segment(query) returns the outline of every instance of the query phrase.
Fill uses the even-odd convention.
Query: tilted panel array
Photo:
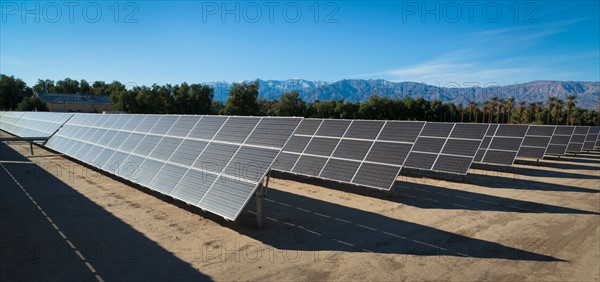
[[[230,220],[235,220],[260,183],[285,144],[303,118],[239,117],[216,116],[138,115],[125,115],[77,114],[50,139],[46,146],[100,169],[221,216]]]
[[[574,130],[570,140],[568,144],[567,151],[569,152],[573,152],[577,153],[582,151],[588,133],[590,129],[590,127],[588,126],[576,126]]]
[[[412,150],[404,163],[404,167],[439,172],[463,175],[467,174],[475,156],[489,127],[489,124],[453,123],[432,123],[428,122],[424,127]]]
[[[499,124],[501,125],[490,125],[485,137],[475,157],[474,162],[505,165],[513,165],[514,162],[529,126],[525,125]]]
[[[593,150],[596,144],[596,142],[599,138],[600,132],[600,126],[592,126],[589,131],[586,137],[582,150],[587,150],[585,151]]]
[[[3,112],[3,113],[0,117],[0,129],[9,133],[14,134],[13,132],[17,132],[19,128],[16,125],[21,116],[25,113],[23,112]]]
[[[548,155],[563,155],[566,153],[568,145],[570,141],[575,128],[574,126],[556,126],[556,128],[551,139],[545,154]]]
[[[273,168],[277,170],[296,174],[358,185],[383,190],[390,190],[404,162],[425,122],[399,121],[336,120],[322,119],[304,119],[284,149]]]
[[[9,124],[8,129],[2,128],[2,129],[14,135],[25,138],[48,138],[53,134],[66,122],[74,115],[70,113],[31,112],[25,112],[17,113],[7,112],[7,114],[0,117],[4,128],[5,120],[6,118],[10,119],[5,122]],[[12,115],[12,119],[8,117]],[[13,118],[18,116],[18,119]]]
[[[519,150],[517,157],[521,158],[525,158],[542,159],[546,153],[546,151],[549,145],[556,127],[557,126],[541,125],[530,125],[523,141]]]

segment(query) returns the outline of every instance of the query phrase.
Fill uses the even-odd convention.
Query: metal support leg
[[[271,175],[271,171],[270,169],[266,176],[266,183],[265,181],[263,196],[266,197],[267,195],[267,190],[269,183]]]
[[[261,192],[263,188],[262,186],[257,189],[256,196],[256,219],[257,229],[260,230],[262,229],[262,192]]]
[[[31,155],[34,155],[33,146],[33,142],[29,142],[30,144],[30,149]]]

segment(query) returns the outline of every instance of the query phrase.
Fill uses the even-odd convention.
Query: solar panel
[[[482,142],[490,127],[488,124],[452,123],[428,123],[424,127],[413,148],[405,161],[404,166],[409,168],[462,175],[466,174],[478,152]]]
[[[536,125],[530,125],[528,129],[524,139],[520,147],[517,157],[524,158],[542,159],[545,154],[553,134],[555,130],[556,126]]]
[[[302,119],[300,118],[201,116],[154,115],[116,115],[76,114],[48,141],[48,147],[103,170],[221,216],[230,220],[235,220],[264,177]]]
[[[586,150],[587,151],[592,150],[594,149],[596,140],[597,140],[600,133],[600,126],[592,126],[589,131],[586,137],[582,150]]]
[[[5,112],[0,118],[0,129],[19,137],[28,138],[45,138],[49,137],[53,134],[68,120],[73,116],[73,114],[67,113],[34,112],[33,112]]]
[[[277,159],[274,169],[285,172],[363,186],[383,190],[390,190],[406,158],[425,123],[426,122],[398,121],[337,120],[321,119],[304,119]]]
[[[19,119],[24,113],[25,112],[5,112],[0,118],[0,129],[4,131],[12,134],[14,135],[17,133],[15,133],[19,128],[15,126]]]
[[[485,155],[486,151],[489,146],[498,127],[498,125],[496,124],[490,124],[490,125],[479,148],[477,153],[475,156],[473,161],[478,163],[482,162],[483,158]]]
[[[576,126],[574,131],[568,144],[567,149],[568,152],[573,152],[577,153],[582,151],[583,147],[587,137],[588,131],[589,133],[590,127],[588,126]]]
[[[575,129],[575,126],[557,126],[553,134],[547,149],[545,153],[547,155],[563,155],[565,154],[572,135]]]
[[[474,162],[505,165],[511,165],[513,164],[522,143],[528,130],[528,125],[501,124],[499,125],[490,125],[483,142],[479,148],[478,153],[475,157]]]

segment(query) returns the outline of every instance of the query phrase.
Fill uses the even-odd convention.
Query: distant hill
[[[577,95],[576,103],[579,107],[591,109],[596,107],[600,98],[600,82],[566,81],[535,81],[521,84],[487,87],[463,87],[459,88],[449,87],[440,87],[421,83],[409,82],[394,82],[383,80],[346,79],[335,82],[311,81],[299,79],[291,79],[286,81],[270,80],[260,80],[260,96],[269,100],[278,99],[281,94],[294,90],[298,92],[305,101],[310,102],[317,100],[325,101],[342,99],[353,102],[367,101],[374,94],[384,97],[395,98],[411,97],[416,98],[421,97],[428,100],[439,99],[444,101],[465,104],[471,102],[480,103],[490,99],[493,95],[505,99],[513,97],[518,101],[532,102],[537,101],[544,101],[552,95],[566,101],[568,95]],[[226,101],[231,82],[213,82],[208,84],[215,88],[215,99]]]

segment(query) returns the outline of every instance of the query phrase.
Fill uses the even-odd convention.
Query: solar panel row
[[[295,174],[360,185],[377,189],[389,190],[393,184],[407,155],[410,151],[425,122],[381,121],[347,120],[304,119],[286,146],[274,165],[274,169]]]
[[[429,123],[428,121],[425,125],[414,146],[406,160],[403,166],[409,168],[462,175],[466,174],[488,129],[489,124],[443,123]]]
[[[50,137],[53,133],[57,131],[59,127],[63,125],[73,114],[61,113],[37,112],[5,112],[0,118],[0,129],[17,136],[26,138],[41,137]]]
[[[517,157],[525,158],[542,159],[546,153],[546,151],[550,142],[556,127],[555,126],[537,125],[530,125],[517,155]]]
[[[548,155],[565,155],[572,135],[575,129],[575,126],[556,126],[556,128],[551,139],[545,154]]]
[[[389,191],[402,167],[465,175],[473,162],[512,165],[516,157],[542,158],[546,154],[564,154],[566,150],[577,152],[600,144],[600,127],[476,124],[399,121],[380,121],[255,117],[94,114],[75,114],[0,112],[0,128],[19,136],[50,136],[47,146],[90,165],[229,219],[235,220],[270,168],[292,173],[364,186]]]
[[[231,220],[235,220],[266,174],[277,156],[301,120],[301,118],[239,117],[215,116],[137,115],[107,115],[78,114],[68,122],[48,141],[47,146],[74,158],[115,175],[196,206]]]
[[[596,141],[596,139],[597,141],[600,134],[600,126],[591,126],[589,130],[584,143],[582,150],[588,150],[586,151],[592,150],[594,149]]]
[[[474,160],[476,162],[492,164],[508,165],[512,165],[517,156],[519,150],[529,127],[528,125],[494,124],[490,126]]]
[[[590,130],[590,126],[576,126],[571,137],[567,147],[567,151],[570,152],[581,152],[589,130]]]

